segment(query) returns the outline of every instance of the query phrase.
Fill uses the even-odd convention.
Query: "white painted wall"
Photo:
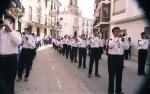
[[[65,13],[66,14],[60,14],[60,18],[61,16],[63,18],[62,23],[61,36],[63,36],[67,34],[68,35],[73,35],[74,33],[73,29],[74,23],[74,18],[75,16],[74,15]],[[78,19],[79,31],[76,33],[79,35],[83,34],[82,33],[83,28],[84,28],[84,29],[85,35],[87,30],[85,29],[88,28],[88,35],[90,35],[92,30],[91,23],[93,24],[93,19],[89,19],[81,17],[78,17],[79,21]],[[85,21],[85,25],[83,26],[83,18]],[[88,19],[89,26],[86,26],[87,22]]]
[[[143,13],[142,9],[141,9],[136,1],[137,0],[126,0],[126,11],[123,13],[115,15],[113,15],[113,7],[114,5],[113,0],[112,0],[111,5],[111,21],[115,21],[120,20],[127,18],[132,18],[133,17],[142,15]]]
[[[60,14],[60,18],[61,16],[63,18],[62,23],[61,35],[62,37],[67,34],[68,35],[73,35],[73,31],[74,19],[74,15],[68,14]]]

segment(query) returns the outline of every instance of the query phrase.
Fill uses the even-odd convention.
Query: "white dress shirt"
[[[26,33],[23,37],[23,48],[27,48],[34,49],[35,47],[35,41],[32,35],[28,35]],[[26,36],[28,39],[27,41],[25,38]]]
[[[80,39],[79,46],[81,48],[85,48],[89,45],[88,44],[87,40]]]
[[[129,46],[127,40],[122,41],[121,38],[117,38],[119,37],[115,38],[109,38],[108,46],[109,48],[108,49],[108,53],[112,55],[123,55],[124,54],[124,50],[130,49],[129,48]]]
[[[18,52],[18,45],[20,45],[22,41],[21,34],[18,32],[12,30],[12,32],[9,32],[3,31],[1,28],[0,33],[0,55],[4,55],[17,54]]]
[[[67,43],[67,45],[71,45],[72,43],[71,39],[69,40],[68,38]]]
[[[67,44],[68,40],[68,38],[64,38],[63,40],[63,44]]]
[[[72,47],[78,47],[79,45],[78,40],[72,39],[72,45],[71,43]]]
[[[92,36],[89,40],[89,42],[91,46],[91,48],[99,48],[102,44],[103,46],[103,44],[100,38],[98,37],[93,36],[93,38]]]
[[[145,39],[141,39],[141,37],[138,41],[139,50],[140,49],[148,49],[148,48],[150,44],[149,40]]]

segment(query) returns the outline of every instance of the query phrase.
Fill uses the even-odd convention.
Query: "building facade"
[[[84,34],[87,36],[91,36],[93,34],[92,30],[93,32],[93,19],[89,19],[84,17],[80,17],[79,26],[80,27],[79,31],[79,35]]]
[[[53,37],[57,37],[58,35],[59,28],[58,24],[59,20],[58,21],[59,17],[59,9],[61,5],[59,1],[57,0],[21,0],[21,1],[25,8],[25,15],[22,19],[22,33],[25,27],[26,28],[30,28],[34,33],[42,38],[43,38],[50,35]]]
[[[24,8],[20,1],[21,0],[12,0],[10,4],[10,8],[6,10],[6,15],[10,15],[15,18],[14,29],[14,30],[18,30],[21,31],[21,26],[20,22],[21,24],[21,19],[24,15]]]
[[[94,16],[95,18],[93,26],[94,24],[94,28],[99,30],[99,33],[100,31],[103,39],[104,39],[108,38],[110,30],[110,22],[109,24],[110,20],[110,12],[111,0],[95,0],[94,7]]]
[[[69,4],[66,11],[65,9],[62,13],[61,11],[60,17],[62,17],[63,18],[62,23],[62,27],[60,35],[62,37],[65,35],[71,35],[73,36],[76,31],[77,33],[78,36],[83,33],[84,33],[88,35],[89,35],[91,31],[91,27],[92,28],[90,24],[93,24],[93,20],[92,19],[88,19],[84,17],[81,16],[81,10],[79,10],[78,4],[78,0],[69,0]]]
[[[133,41],[132,51],[132,55],[134,56],[138,55],[138,50],[137,52],[138,48],[137,46],[138,44],[138,40],[140,37],[140,33],[146,31],[144,32],[150,33],[150,30],[145,18],[143,12],[140,7],[137,3],[136,0],[112,0],[111,3],[111,18],[110,22],[111,24],[110,29],[111,31],[113,27],[118,26],[121,28],[123,34],[124,33],[125,33],[127,37],[131,37],[132,43]],[[112,33],[109,34],[112,35]]]

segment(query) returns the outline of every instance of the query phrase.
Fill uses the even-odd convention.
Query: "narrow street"
[[[16,94],[107,94],[108,79],[107,66],[107,58],[103,54],[102,59],[99,63],[99,74],[103,77],[99,78],[96,78],[93,74],[91,78],[87,78],[88,70],[89,58],[87,58],[87,69],[79,69],[77,68],[78,64],[76,63],[70,63],[70,60],[61,55],[55,50],[51,47],[50,46],[46,47],[43,47],[38,50],[36,59],[35,59],[28,82],[23,81],[23,80],[20,82],[16,82]],[[141,77],[137,76],[137,63],[129,61],[125,61],[125,66],[123,78],[123,90],[125,94],[133,94],[138,85],[144,77]]]

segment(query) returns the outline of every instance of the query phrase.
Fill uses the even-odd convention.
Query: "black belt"
[[[0,58],[11,57],[18,55],[16,54],[11,54],[7,55],[0,55]]]

